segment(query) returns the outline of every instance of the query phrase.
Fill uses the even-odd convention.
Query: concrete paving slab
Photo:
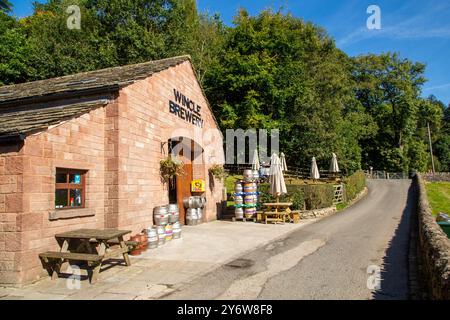
[[[168,293],[173,292],[173,289],[166,287],[168,286],[160,285],[151,285],[153,286],[149,287],[147,291],[138,295],[135,299],[136,300],[146,300],[155,299],[159,297]]]
[[[192,227],[183,227],[181,239],[170,241],[163,246],[154,250],[148,250],[140,256],[131,256],[132,266],[128,267],[118,263],[117,259],[109,261],[102,268],[98,282],[91,286],[87,280],[81,282],[79,288],[72,289],[67,287],[67,279],[58,279],[53,281],[48,278],[26,287],[20,289],[0,288],[0,299],[12,298],[17,299],[102,299],[112,300],[135,299],[157,299],[170,293],[186,284],[250,251],[268,244],[276,244],[278,239],[292,232],[312,223],[317,220],[308,220],[297,224],[269,225],[250,223],[217,221]]]
[[[110,293],[103,293],[92,299],[95,300],[132,300],[136,298],[136,296],[132,294],[111,293]]]

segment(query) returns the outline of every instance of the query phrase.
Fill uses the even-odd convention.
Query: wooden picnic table
[[[268,221],[269,222],[276,222],[274,223],[280,222],[285,223],[287,219],[286,218],[287,216],[290,220],[290,212],[291,214],[290,206],[292,206],[292,203],[288,202],[284,203],[277,202],[275,203],[263,203],[263,218],[266,225]]]
[[[40,255],[43,260],[48,263],[50,259],[58,259],[56,266],[53,269],[52,278],[57,278],[60,270],[63,269],[63,263],[67,263],[69,260],[86,261],[91,268],[91,283],[95,283],[97,279],[103,261],[116,256],[122,255],[127,266],[131,265],[128,254],[129,250],[128,244],[124,241],[123,237],[132,232],[129,230],[102,229],[79,229],[58,234],[55,237],[60,245],[60,252],[47,252]]]

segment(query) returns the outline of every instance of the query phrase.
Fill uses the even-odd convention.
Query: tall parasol
[[[314,180],[318,180],[320,177],[320,175],[316,161],[316,159],[314,156],[312,159],[310,175],[310,178]]]
[[[277,202],[279,202],[279,198],[282,194],[286,194],[287,190],[283,175],[281,162],[279,157],[275,154],[274,153],[271,160],[270,175],[269,181],[270,185],[270,193],[277,198]]]

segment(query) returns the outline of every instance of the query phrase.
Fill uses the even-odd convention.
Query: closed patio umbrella
[[[312,158],[312,159],[310,175],[310,178],[314,180],[318,180],[320,177],[319,171],[318,168],[315,157]]]
[[[269,181],[270,185],[270,193],[277,198],[277,203],[279,200],[279,196],[287,193],[287,190],[282,170],[281,162],[279,157],[275,154],[274,153],[271,160],[270,175]]]
[[[332,157],[330,165],[330,170],[329,168],[330,173],[338,173],[340,172],[337,160],[337,157],[335,153],[332,153]]]
[[[285,154],[283,153],[280,154],[281,168],[283,172],[286,172],[288,170],[287,167],[285,156]]]
[[[260,163],[257,149],[255,149],[253,157],[252,166],[252,170],[259,170],[260,168]]]

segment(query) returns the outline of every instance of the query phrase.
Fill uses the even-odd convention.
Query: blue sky
[[[199,9],[211,13],[219,13],[227,24],[232,25],[232,18],[240,7],[246,8],[251,14],[256,14],[264,9],[271,8],[276,10],[280,8],[296,16],[312,22],[325,28],[336,41],[337,46],[352,56],[368,53],[378,53],[390,51],[395,51],[400,53],[402,57],[425,63],[427,67],[426,76],[429,81],[425,84],[423,95],[427,96],[433,94],[446,104],[450,104],[450,0],[373,0],[369,1],[363,0],[248,0],[244,1],[234,0],[197,0]],[[381,10],[381,30],[367,30],[366,22],[369,15],[366,11],[369,5],[378,5]],[[14,6],[14,13],[21,18],[32,13],[32,0],[9,0]]]

